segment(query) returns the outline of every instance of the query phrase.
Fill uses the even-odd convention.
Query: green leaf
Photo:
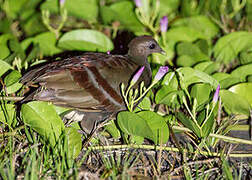
[[[9,70],[14,68],[11,67],[13,66],[11,66],[7,63],[4,61],[0,60],[0,77]]]
[[[23,8],[26,4],[28,0],[8,0],[7,2],[6,0],[4,4],[3,2],[3,7],[5,10],[9,18],[10,17],[14,19],[17,18],[18,14],[22,11]]]
[[[105,130],[109,132],[112,137],[116,139],[120,137],[121,137],[120,132],[116,126],[114,121],[110,121],[108,125],[105,126]]]
[[[135,112],[145,110],[150,110],[151,106],[151,103],[149,97],[144,97],[144,99],[139,103],[134,111]]]
[[[96,21],[98,14],[98,4],[96,0],[66,0],[65,5],[68,15],[76,16],[75,17],[90,21]],[[50,12],[57,13],[59,12],[59,9],[58,0],[48,0],[41,5],[41,10],[49,10]]]
[[[54,146],[57,141],[62,133],[64,129],[64,125],[61,119],[57,114],[52,104],[45,102],[33,101],[26,104],[23,104],[21,108],[21,112],[22,118],[25,124],[29,126],[36,131],[47,140],[49,141],[52,146]]]
[[[69,50],[91,51],[97,51],[104,52],[109,51],[113,49],[113,44],[111,40],[105,35],[102,33],[98,31],[86,29],[77,29],[79,30],[74,30],[66,33],[61,37],[58,43],[58,46],[61,48]]]
[[[6,88],[6,92],[7,94],[11,94],[16,92],[24,85],[22,84],[17,82],[17,83],[11,85],[7,87]]]
[[[178,0],[168,0],[170,1],[164,0],[160,0],[160,8],[159,12],[161,16],[169,14],[169,15],[176,11],[179,7],[180,1]]]
[[[202,52],[201,51],[199,47],[190,42],[182,42],[177,45],[177,52],[179,56],[176,63],[177,63],[178,66],[192,66],[197,63],[203,61],[209,61],[210,59],[207,55]]]
[[[192,97],[197,99],[197,103],[199,107],[202,103],[203,104],[208,101],[209,97],[210,94],[212,89],[210,85],[208,84],[195,84],[194,86],[193,84],[191,91],[191,95]]]
[[[251,107],[248,101],[244,98],[243,97],[228,90],[220,90],[220,94],[219,94],[221,98],[225,109],[228,114],[238,114],[249,115],[249,114]]]
[[[248,75],[252,75],[252,64],[246,64],[248,65],[244,65],[237,68],[231,72],[231,75],[234,77],[240,78],[241,81],[246,81],[246,79]]]
[[[247,64],[252,63],[252,48],[251,48],[246,51],[241,52],[240,57],[240,63],[243,64]]]
[[[208,74],[212,74],[214,72],[218,71],[220,67],[220,64],[215,62],[209,61],[205,62],[198,63],[198,64],[194,66],[194,69],[204,72]]]
[[[45,26],[42,21],[41,14],[39,13],[33,13],[35,14],[31,14],[33,15],[29,17],[26,21],[21,24],[21,26],[24,30],[27,36],[32,36],[46,31],[47,30]]]
[[[117,119],[118,123],[119,126],[122,131],[127,134],[132,135],[144,137],[153,140],[155,143],[155,137],[150,127],[146,121],[143,118],[136,114],[132,112],[125,111],[121,111],[123,112],[118,113]]]
[[[172,24],[172,27],[185,26],[192,28],[200,32],[205,35],[208,39],[210,39],[214,37],[219,33],[219,29],[218,28],[209,18],[205,16],[200,15],[198,16],[193,16],[185,18],[182,18],[175,21],[176,22]]]
[[[201,83],[199,82],[205,83],[209,83],[212,87],[217,88],[217,87],[219,83],[212,77],[205,73],[201,71],[199,71],[189,67],[184,67],[176,70],[178,72],[182,75],[182,79],[181,79],[185,85],[185,89],[186,88],[190,85],[196,83]]]
[[[39,44],[39,47],[41,51],[43,54],[43,55],[47,56],[51,56],[58,53],[62,52],[62,50],[60,50],[60,49],[56,47],[56,37],[54,33],[50,32],[44,32],[46,33],[42,33],[38,35],[34,38],[33,37],[33,41],[35,44]]]
[[[72,127],[67,127],[66,129],[65,127],[66,134],[68,145],[68,157],[75,158],[73,159],[77,158],[81,150],[82,146],[81,135],[76,128]]]
[[[229,91],[233,92],[233,93],[237,94],[245,99],[250,103],[250,104],[252,108],[252,83],[241,83],[236,85],[235,85],[230,88],[229,87]]]
[[[169,130],[167,125],[166,122],[163,117],[156,113],[151,111],[142,111],[137,114],[144,119],[147,123],[151,129],[153,134],[154,134],[155,139],[154,140],[155,144],[164,144],[168,141],[169,137]]]
[[[138,20],[134,12],[134,5],[132,1],[120,1],[122,2],[118,2],[114,3],[110,6],[105,9],[102,9],[106,12],[103,14],[102,15],[103,21],[107,23],[110,23],[114,21],[119,21],[120,23],[120,27],[126,29],[127,29],[136,33],[139,32],[144,32],[144,28],[143,26]],[[126,15],[127,13],[127,17]]]
[[[1,48],[0,55],[0,59],[3,59],[7,57],[10,53],[10,51],[7,44],[8,40],[13,39],[14,39],[14,36],[11,34],[3,34],[5,35],[1,35],[0,38],[0,50]]]
[[[11,128],[12,122],[13,124],[13,120],[15,117],[15,111],[16,113],[15,105],[11,104],[7,104],[1,103],[0,108],[0,122],[5,123],[7,123]]]
[[[19,82],[19,80],[21,77],[22,76],[21,73],[15,70],[12,71],[12,72],[7,75],[4,79],[4,82],[7,87],[12,85],[18,82]]]
[[[241,31],[239,32],[234,32],[224,36],[219,39],[216,44],[214,48],[214,55],[217,60],[226,64],[230,63],[232,61],[237,57],[240,52],[249,48],[252,46],[252,32],[249,32]]]
[[[208,119],[206,121],[203,126],[202,128],[201,126],[202,132],[202,137],[207,137],[211,132],[213,128],[214,122],[214,113],[212,113]]]
[[[220,81],[220,85],[222,89],[226,89],[233,85],[237,84],[241,82],[240,78],[230,76],[230,77]]]
[[[198,39],[207,39],[207,38],[204,34],[200,32],[195,29],[189,27],[183,26],[178,26],[180,27],[176,27],[169,29],[167,33],[166,34],[167,41],[174,40],[172,41],[178,42],[183,41],[188,42],[192,42]]]
[[[219,72],[221,73],[216,73],[211,76],[213,77],[220,82],[220,86],[222,89],[226,89],[233,85],[237,84],[238,83],[242,82],[240,78],[239,77],[235,77],[227,73],[225,73]]]
[[[176,117],[181,121],[183,125],[195,133],[197,137],[201,137],[201,131],[199,127],[192,119],[187,117],[184,113],[180,112],[178,112]]]
[[[62,52],[62,50],[57,47],[56,46],[56,37],[54,33],[50,32],[44,32],[46,33],[42,33],[34,37],[25,39],[26,40],[22,41],[21,45],[24,50],[28,48],[31,43],[33,43],[39,47],[39,51],[45,56],[51,56],[58,53]],[[29,59],[29,56],[26,58]],[[36,47],[32,48],[35,49]]]
[[[211,76],[214,78],[218,81],[220,81],[230,77],[231,75],[227,73],[219,72],[215,73]]]

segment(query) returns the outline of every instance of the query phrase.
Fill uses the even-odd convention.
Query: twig
[[[174,169],[172,173],[170,174],[171,176],[175,174],[177,172],[181,170],[182,170],[182,168],[186,167],[184,166],[189,166],[199,164],[208,163],[214,161],[219,161],[219,158],[215,158],[211,159],[201,160],[198,161],[190,162],[185,165],[185,164],[181,166],[177,167],[179,168]]]
[[[24,97],[14,97],[4,96],[0,96],[0,99],[6,101],[20,101],[24,99]]]
[[[210,132],[209,136],[212,137],[224,140],[224,141],[233,143],[248,144],[252,145],[252,141],[238,138],[227,136],[217,134],[211,133]],[[193,132],[189,129],[184,127],[176,126],[171,127],[176,130],[178,130],[186,132]]]
[[[98,146],[84,147],[83,150],[93,150],[91,151],[100,150],[105,150],[122,149],[133,148],[137,149],[154,150],[159,150],[161,148],[160,146],[150,145],[141,145],[131,144],[129,145],[120,145],[102,146]],[[247,154],[243,153],[243,154],[234,153],[227,156],[232,157],[252,157],[252,154]],[[164,151],[170,151],[179,152],[179,150],[178,148],[170,147],[162,147],[162,149]],[[214,156],[220,157],[221,155],[221,153],[211,152],[211,155]],[[201,154],[205,155],[209,155],[209,153],[205,151],[202,151]],[[188,153],[188,151],[186,150],[183,151],[186,153]]]

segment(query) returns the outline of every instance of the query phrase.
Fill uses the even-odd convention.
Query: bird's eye
[[[157,46],[156,45],[152,43],[153,44],[150,44],[149,48],[152,49],[153,49]]]

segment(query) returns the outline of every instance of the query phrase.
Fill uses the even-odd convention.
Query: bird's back
[[[41,86],[32,94],[32,99],[51,102],[57,105],[78,109],[84,111],[99,111],[112,112],[124,109],[124,104],[120,92],[120,84],[122,83],[127,84],[133,74],[140,67],[132,61],[131,62],[127,56],[113,55],[109,55],[101,53],[86,53],[80,56],[77,56],[54,62],[33,70],[24,75],[20,82],[29,85],[37,83]]]

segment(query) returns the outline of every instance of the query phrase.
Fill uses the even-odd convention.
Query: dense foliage
[[[15,101],[22,99],[28,88],[19,83],[23,73],[33,66],[41,63],[70,51],[88,51],[107,52],[119,47],[114,47],[113,43],[122,32],[136,35],[152,35],[166,52],[166,56],[155,54],[150,58],[154,77],[160,66],[169,65],[169,71],[159,82],[155,82],[152,89],[135,110],[131,108],[118,114],[117,119],[111,121],[104,128],[103,134],[106,138],[119,139],[121,144],[141,144],[161,145],[168,144],[171,134],[174,138],[172,146],[178,148],[181,154],[189,152],[199,155],[206,153],[210,156],[225,156],[226,149],[219,148],[220,140],[229,141],[239,143],[252,144],[249,140],[237,139],[225,136],[234,125],[239,123],[239,119],[249,119],[251,115],[252,93],[252,0],[142,0],[137,1],[121,0],[17,0],[0,0],[0,79],[1,85],[0,134],[0,169],[1,177],[12,178],[23,172],[27,176],[34,176],[30,159],[35,158],[36,154],[25,155],[30,157],[28,165],[23,159],[20,163],[26,165],[20,169],[16,170],[11,164],[15,160],[7,158],[14,153],[17,142],[31,146],[38,144],[42,146],[35,151],[42,151],[55,160],[51,162],[40,157],[44,164],[40,176],[58,176],[65,176],[61,172],[67,172],[66,167],[76,169],[69,176],[75,175],[77,167],[72,160],[79,155],[83,145],[91,144],[95,146],[100,144],[98,137],[86,137],[78,133],[78,123],[74,123],[70,126],[65,126],[61,118],[68,109],[60,108],[49,103],[32,101],[17,108]],[[141,85],[138,90],[121,88],[129,93],[125,97],[125,102],[132,103],[148,88]],[[178,133],[186,132],[191,141],[182,147],[174,135],[174,131]],[[229,164],[222,158],[223,173],[228,177],[232,177],[234,171],[228,170]],[[56,174],[47,173],[54,164],[62,164],[58,158],[63,154],[67,165],[61,165],[53,170]],[[103,177],[115,176],[114,171],[110,174],[104,171]],[[197,176],[184,170],[184,176]],[[168,16],[168,27],[161,27],[166,25]],[[51,149],[57,149],[52,154]],[[34,164],[39,169],[40,165]],[[10,176],[7,171],[11,171]]]

